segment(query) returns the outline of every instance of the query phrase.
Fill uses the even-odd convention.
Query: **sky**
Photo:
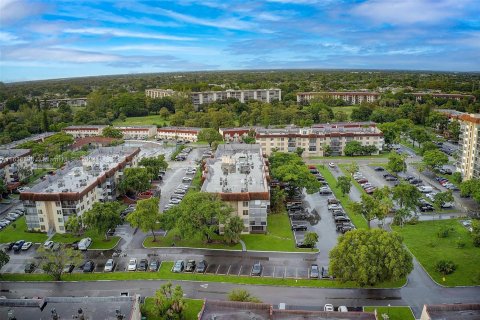
[[[123,1],[119,0],[96,1],[62,0],[0,0],[0,81],[7,82],[98,75],[210,70],[277,69],[297,69],[301,68],[320,69],[383,69],[461,71],[480,71],[480,0],[268,0],[264,1],[232,0]]]

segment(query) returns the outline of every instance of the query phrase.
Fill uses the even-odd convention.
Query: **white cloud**
[[[65,62],[88,63],[99,63],[114,62],[120,60],[119,56],[94,52],[81,51],[77,50],[70,50],[54,48],[44,48],[34,47],[36,48],[26,47],[24,48],[18,47],[16,48],[4,48],[3,53],[3,58],[7,60],[34,61],[50,61]]]
[[[429,24],[441,22],[445,22],[447,18],[454,17],[460,15],[463,9],[467,7],[470,0],[404,0],[400,1],[396,0],[369,0],[358,5],[352,11],[352,15],[359,15],[378,23],[399,24],[425,23]]]
[[[154,33],[135,32],[122,30],[118,29],[108,28],[69,28],[64,30],[65,33],[79,34],[88,35],[101,35],[119,37],[138,38],[153,39],[164,40],[187,41],[196,40],[195,38],[189,37],[183,37]]]
[[[33,16],[43,11],[46,6],[42,4],[38,3],[28,3],[22,0],[0,0],[0,25],[3,26],[9,24],[13,22],[17,22],[22,19],[29,16]]]

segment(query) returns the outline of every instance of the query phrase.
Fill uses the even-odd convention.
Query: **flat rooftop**
[[[54,175],[47,175],[47,179],[29,189],[27,193],[50,193],[73,192],[81,192],[89,186],[96,182],[98,177],[115,168],[138,149],[130,147],[107,147],[97,149],[80,160],[70,162],[62,169],[56,171]]]
[[[260,135],[278,135],[301,134],[321,134],[338,133],[361,134],[381,133],[381,130],[369,123],[366,123],[362,126],[357,123],[353,123],[349,125],[345,123],[341,123],[337,124],[333,123],[332,124],[316,125],[309,127],[304,127],[304,128],[293,126],[288,126],[284,128],[257,128],[256,133]]]
[[[214,159],[207,159],[207,173],[201,191],[215,193],[221,193],[260,192],[268,192],[268,185],[266,181],[265,166],[260,144],[224,144],[218,146]]]
[[[445,304],[443,305],[427,305],[426,308],[428,314],[431,320],[448,320],[452,319],[459,320],[476,320],[480,319],[480,304]]]
[[[29,141],[35,141],[43,139],[51,136],[57,133],[55,132],[44,132],[46,133],[35,134],[28,137],[20,140],[14,141],[10,143],[0,146],[3,149],[10,149]]]
[[[31,150],[27,149],[0,149],[0,163],[2,163],[6,161],[11,158],[21,157],[29,154]]]

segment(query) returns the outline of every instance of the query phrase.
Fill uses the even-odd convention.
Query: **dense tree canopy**
[[[100,235],[104,235],[107,240],[107,231],[114,228],[121,223],[120,213],[122,206],[119,202],[95,202],[90,210],[89,210],[82,215],[82,220],[87,229],[94,230]]]

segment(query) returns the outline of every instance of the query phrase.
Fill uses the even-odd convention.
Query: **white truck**
[[[92,242],[91,238],[82,238],[78,244],[78,249],[84,251],[86,251],[91,244]]]

